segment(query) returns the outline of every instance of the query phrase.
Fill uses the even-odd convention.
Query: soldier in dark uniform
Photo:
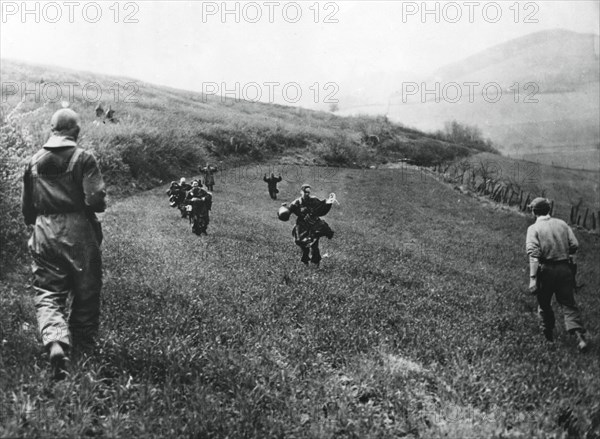
[[[277,193],[278,195],[279,191],[277,188],[277,183],[282,182],[282,178],[280,174],[279,177],[275,177],[273,172],[268,179],[265,173],[263,179],[268,185],[268,189],[270,197],[274,200],[278,199],[277,198]]]
[[[76,142],[80,131],[80,120],[78,114],[67,108],[56,111],[51,119],[52,135],[43,147],[32,158],[26,166],[23,180],[22,207],[25,223],[34,227],[29,243],[29,248],[33,258],[34,290],[38,324],[44,346],[48,350],[54,378],[63,378],[72,345],[80,351],[88,351],[94,348],[99,327],[102,268],[100,247],[102,240],[102,230],[95,213],[105,211],[105,185],[97,162],[92,153],[77,146]]]
[[[199,172],[204,175],[204,185],[207,187],[208,191],[213,191],[215,182],[214,176],[213,174],[218,171],[218,168],[207,163],[205,168],[199,168]]]
[[[173,207],[177,207],[178,202],[177,197],[179,196],[180,192],[180,187],[177,181],[172,181],[169,188],[166,192],[169,197],[170,206]]]
[[[188,193],[193,187],[187,183],[185,177],[181,177],[179,184],[179,192],[176,198],[177,206],[181,213],[181,218],[187,218],[187,212],[185,202],[186,197]]]
[[[336,201],[335,194],[332,193],[326,201],[310,195],[311,189],[311,185],[305,184],[301,188],[301,196],[289,204],[289,211],[297,216],[296,224],[292,232],[295,242],[302,250],[301,262],[308,266],[309,259],[318,268],[321,258],[319,243],[320,237],[325,236],[330,240],[334,233],[326,222],[319,217],[325,216],[330,211],[332,203]]]
[[[209,224],[209,212],[212,207],[212,194],[199,185],[197,181],[193,181],[192,189],[187,193],[185,204],[191,206],[190,221],[192,224],[192,232],[198,235],[204,234],[207,235],[207,228]]]

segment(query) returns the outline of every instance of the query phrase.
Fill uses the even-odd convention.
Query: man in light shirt
[[[542,330],[548,341],[554,341],[554,334],[555,318],[551,303],[554,293],[558,303],[562,306],[566,328],[569,333],[576,335],[578,342],[578,349],[584,353],[588,348],[588,343],[585,337],[585,329],[582,322],[580,311],[576,304],[574,297],[574,291],[575,283],[569,260],[578,250],[578,242],[571,228],[562,220],[550,216],[550,204],[546,198],[536,198],[529,204],[537,221],[527,229],[526,248],[530,263],[530,278],[529,291],[537,295],[538,303],[538,313],[540,317]]]

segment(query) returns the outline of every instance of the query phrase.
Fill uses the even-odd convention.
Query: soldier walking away
[[[95,213],[105,211],[105,185],[95,157],[90,152],[78,147],[76,143],[80,130],[80,118],[71,108],[58,110],[51,118],[52,135],[43,147],[34,155],[26,166],[23,180],[22,207],[25,223],[34,227],[28,244],[33,260],[33,284],[38,325],[44,346],[49,353],[54,379],[61,379],[65,376],[71,350],[88,352],[94,347],[99,327],[102,274],[101,254],[102,230]]]
[[[302,250],[301,262],[308,266],[309,259],[317,268],[322,258],[320,253],[319,244],[320,237],[325,236],[329,239],[333,238],[334,233],[326,222],[320,218],[329,212],[333,203],[337,201],[334,193],[331,193],[328,199],[324,200],[311,196],[311,186],[307,184],[301,185],[301,196],[295,200],[287,208],[287,203],[283,203],[282,207],[279,212],[279,218],[284,221],[288,220],[291,212],[297,216],[296,224],[292,232],[295,242]]]
[[[274,173],[271,173],[270,177],[268,179],[265,173],[263,179],[268,185],[268,189],[270,197],[274,200],[278,199],[277,198],[277,193],[278,195],[279,191],[277,188],[277,183],[281,182],[282,180],[281,174],[277,177],[274,176]]]
[[[212,206],[212,195],[199,185],[197,181],[193,181],[192,188],[188,193],[186,197],[186,205],[190,206],[191,210],[189,212],[190,218],[190,222],[192,225],[192,232],[198,235],[202,234],[207,235],[207,228],[209,224],[209,212]]]
[[[588,342],[585,336],[586,331],[583,325],[580,311],[575,301],[574,294],[575,283],[573,271],[570,263],[578,249],[578,242],[571,228],[562,220],[550,216],[550,202],[544,198],[536,198],[529,204],[537,221],[528,228],[526,239],[526,251],[529,256],[530,268],[530,280],[529,291],[537,296],[538,304],[538,313],[544,336],[550,342],[554,341],[555,318],[551,303],[553,295],[556,295],[556,300],[562,307],[564,315],[564,320],[567,331],[577,337],[579,351],[584,352],[588,350]]]
[[[214,188],[215,181],[213,173],[218,172],[218,168],[207,163],[205,168],[199,168],[199,172],[204,175],[204,185],[209,189],[207,190],[211,192],[215,189]]]

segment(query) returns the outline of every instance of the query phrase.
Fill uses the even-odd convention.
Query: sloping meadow
[[[317,163],[338,166],[363,167],[409,157],[425,165],[467,155],[474,151],[466,147],[434,139],[424,133],[393,124],[383,117],[364,117],[342,118],[330,113],[313,111],[299,108],[228,99],[148,84],[128,78],[112,77],[3,60],[1,74],[3,81],[0,109],[0,134],[3,147],[0,151],[0,197],[2,204],[0,215],[0,239],[4,243],[0,253],[0,262],[5,269],[25,254],[25,229],[20,220],[18,211],[21,175],[25,160],[44,144],[50,133],[50,117],[65,102],[81,115],[82,129],[78,143],[96,155],[112,196],[127,195],[157,186],[195,171],[209,161],[222,167],[233,163],[257,163],[279,156],[295,156],[298,163]],[[105,113],[96,116],[96,107],[100,104],[105,112],[110,108],[115,111],[113,122],[105,117]],[[364,140],[369,135],[380,140],[377,145],[367,145]]]
[[[0,436],[11,436],[278,437],[542,437],[555,436],[590,437],[598,433],[598,343],[582,357],[562,329],[554,346],[545,345],[535,323],[534,299],[526,294],[527,262],[524,252],[525,230],[531,219],[487,207],[422,173],[405,169],[369,171],[341,170],[324,177],[311,168],[302,168],[302,173],[283,174],[279,201],[271,201],[259,175],[240,171],[237,178],[217,176],[208,237],[193,236],[190,225],[168,206],[164,187],[116,202],[105,215],[104,278],[101,343],[97,353],[82,363],[64,382],[49,386],[46,363],[34,340],[33,304],[16,291],[9,312],[14,320],[3,322],[2,403],[4,414]],[[313,193],[321,198],[334,191],[340,201],[325,218],[335,231],[334,239],[321,241],[323,260],[319,269],[303,267],[291,236],[292,222],[279,222],[275,215],[280,202],[294,199],[302,181],[313,183]],[[598,334],[598,237],[581,234],[580,283],[586,284],[577,295],[591,334]]]

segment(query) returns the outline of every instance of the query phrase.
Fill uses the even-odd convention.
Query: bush
[[[22,171],[27,153],[31,149],[29,135],[17,124],[8,117],[0,119],[0,160],[0,266],[9,268],[22,259],[26,252],[26,240],[27,230],[22,217],[20,200]]]

